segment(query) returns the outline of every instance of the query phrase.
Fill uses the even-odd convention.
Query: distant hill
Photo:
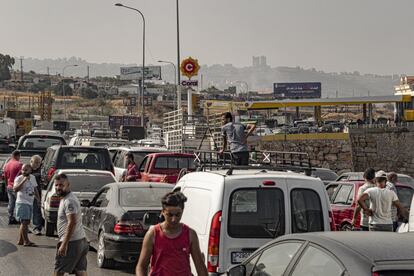
[[[204,88],[214,85],[215,87],[223,89],[234,85],[238,87],[238,91],[245,91],[246,88],[242,82],[247,82],[249,90],[272,92],[273,82],[322,82],[322,97],[339,97],[356,96],[377,95],[391,95],[395,92],[393,86],[399,82],[399,75],[385,76],[369,74],[361,74],[358,72],[327,73],[316,69],[306,69],[299,67],[278,67],[272,68],[268,66],[236,68],[230,64],[224,65],[205,65],[201,66],[200,73],[203,78],[199,77],[199,81]],[[72,57],[71,58],[53,59],[45,59],[25,58],[23,62],[24,71],[28,71],[32,70],[38,73],[47,73],[48,66],[50,74],[61,74],[64,66],[72,64],[78,64],[78,68],[69,68],[65,70],[65,75],[70,76],[83,77],[87,76],[87,66],[89,66],[90,77],[101,76],[106,76],[111,77],[119,75],[120,67],[127,66],[133,66],[136,64],[90,63],[80,58]],[[164,81],[174,83],[174,69],[170,64],[162,67],[162,77]],[[14,69],[19,70],[19,65],[17,61]]]

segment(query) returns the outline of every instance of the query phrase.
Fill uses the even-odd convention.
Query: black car
[[[347,276],[352,275],[365,276],[403,276],[414,275],[414,252],[409,244],[414,244],[414,237],[411,233],[401,234],[386,232],[328,232],[295,234],[283,236],[267,244],[256,251],[243,263],[229,269],[228,276],[242,276],[249,275],[260,276],[264,275],[317,276]]]
[[[114,172],[114,168],[108,151],[106,148],[97,147],[57,145],[48,148],[44,157],[41,170],[42,181],[43,185],[48,183],[57,169],[80,169],[103,170]]]
[[[21,137],[20,138],[16,149],[20,151],[22,156],[32,156],[36,154],[42,157],[45,155],[47,148],[54,145],[66,145],[66,141],[62,135],[55,133],[51,131],[33,131],[28,134]]]
[[[100,267],[110,267],[114,265],[115,261],[122,262],[135,262],[140,252],[144,236],[149,226],[144,223],[144,215],[151,216],[159,216],[161,209],[161,199],[164,195],[172,190],[171,184],[152,183],[142,182],[124,182],[107,184],[96,194],[91,202],[87,200],[82,200],[82,220],[86,235],[91,247],[97,249],[97,265]]]

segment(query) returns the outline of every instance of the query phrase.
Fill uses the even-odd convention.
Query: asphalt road
[[[0,202],[0,275],[29,275],[38,276],[51,275],[54,267],[54,260],[56,249],[57,237],[35,236],[30,234],[29,237],[32,242],[36,243],[39,247],[25,247],[16,245],[18,237],[18,226],[9,226],[7,216],[7,206],[5,202]],[[96,266],[96,252],[89,250],[88,257],[88,275],[133,275],[135,266],[133,265],[118,264],[116,268],[112,269],[101,269]]]

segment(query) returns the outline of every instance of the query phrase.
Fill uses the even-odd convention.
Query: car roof
[[[202,173],[210,173],[228,178],[237,179],[242,179],[248,177],[254,176],[267,177],[265,176],[274,177],[284,177],[316,181],[321,181],[316,178],[304,175],[299,173],[288,171],[278,171],[258,169],[234,169],[230,175],[228,175],[228,170],[218,170],[206,171]]]
[[[334,232],[321,232],[294,234],[286,235],[279,238],[274,241],[299,240],[314,242],[314,243],[326,248],[331,251],[335,256],[335,251],[339,253],[345,249],[349,250],[351,252],[357,253],[373,262],[383,261],[414,260],[414,251],[411,246],[406,246],[414,243],[414,235],[411,233],[400,234],[391,232],[376,232],[354,231],[336,231]]]
[[[113,182],[115,183],[110,183],[105,185],[105,186],[121,188],[168,188],[172,190],[174,187],[174,185],[164,183],[148,182]]]
[[[171,152],[159,152],[155,153],[147,154],[149,155],[157,157],[159,156],[176,157],[194,157],[194,154],[179,153]]]
[[[114,175],[109,171],[101,170],[83,169],[58,169],[57,172],[59,173],[72,174],[76,173],[81,174],[99,174]]]
[[[60,136],[60,137],[62,136],[60,132],[61,131],[55,130],[32,130],[27,134],[30,135],[41,135]]]
[[[98,149],[100,150],[105,149],[107,148],[94,146],[89,146],[73,145],[54,145],[49,148],[73,148],[82,150],[87,149]]]
[[[130,147],[119,147],[120,150],[122,150],[134,152],[144,152],[148,151],[157,152],[167,152],[169,151],[165,148],[152,147],[136,146],[132,146]]]

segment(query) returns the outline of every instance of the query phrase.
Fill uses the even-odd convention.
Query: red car
[[[352,182],[333,182],[326,186],[329,195],[330,193],[331,206],[337,230],[352,230],[352,225],[351,225],[354,212],[357,202],[357,197],[359,188],[364,184],[364,181],[356,181]],[[404,207],[409,208],[413,196],[414,190],[411,186],[402,184],[397,184],[396,186],[399,199],[401,203]],[[357,220],[355,227],[356,229],[360,229],[360,215],[358,215]]]
[[[170,153],[166,152],[164,153],[155,153],[149,154],[144,158],[139,167],[139,172],[138,181],[151,182],[159,182],[175,184],[176,183],[181,170],[185,169],[188,171],[195,171],[194,154]]]

